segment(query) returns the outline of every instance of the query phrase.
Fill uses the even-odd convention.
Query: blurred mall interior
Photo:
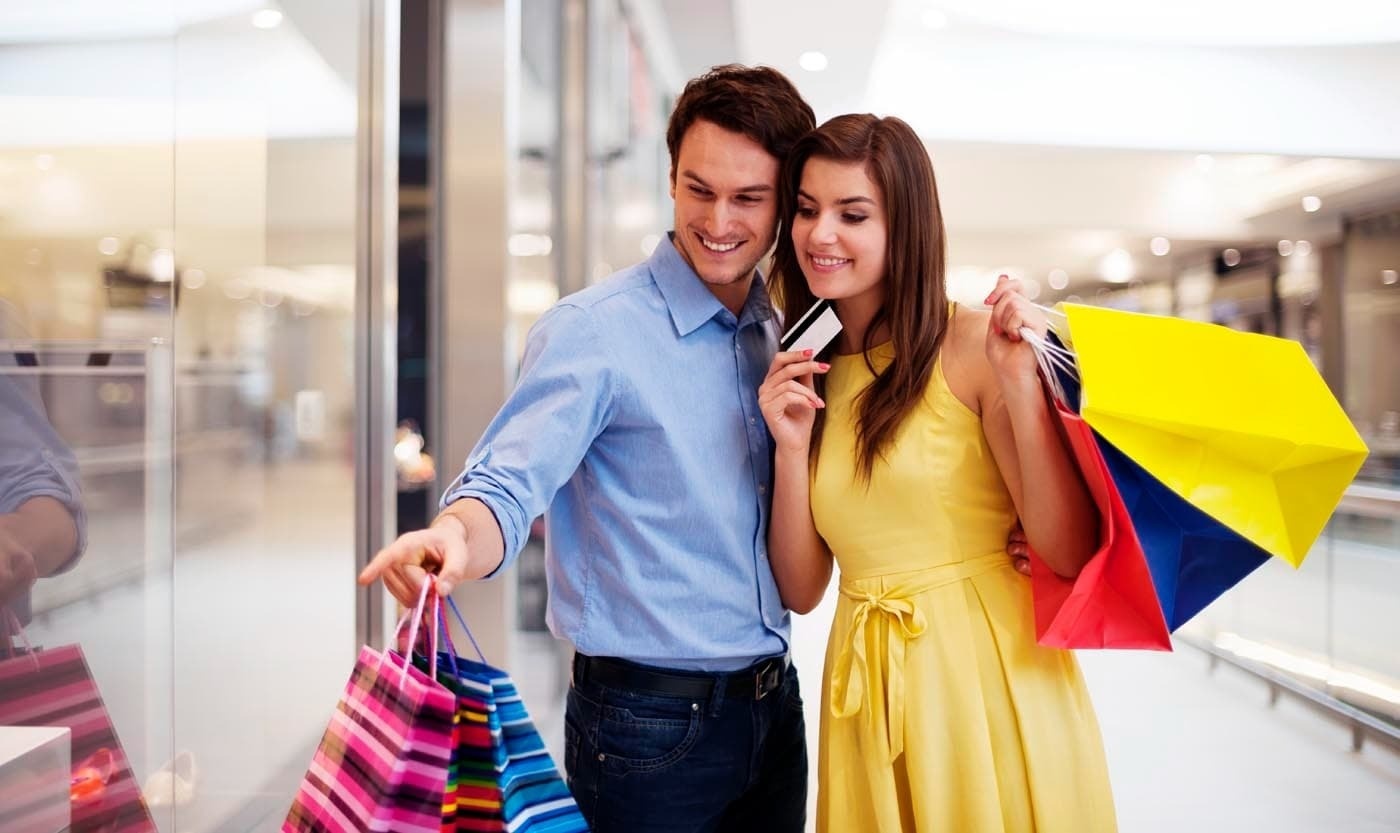
[[[1300,341],[1372,451],[1301,570],[1273,560],[1178,631],[1174,653],[1079,652],[1105,735],[1121,828],[1126,831],[1400,831],[1400,5],[1390,0],[1182,0],[1169,4],[1099,0],[713,0],[50,0],[0,3],[0,396],[39,398],[80,502],[81,558],[51,565],[23,600],[31,643],[81,646],[145,798],[163,833],[277,830],[361,644],[383,644],[397,614],[388,595],[353,583],[360,565],[397,532],[421,527],[511,385],[528,326],[556,300],[646,256],[670,227],[665,122],[683,81],[720,62],[767,63],[790,75],[822,119],[849,111],[899,115],[916,127],[933,155],[948,231],[950,296],[976,305],[1001,272],[1021,277],[1032,297],[1180,316]],[[512,573],[457,592],[489,657],[515,672],[546,741],[559,749],[569,650],[544,630],[543,546],[534,539]],[[831,603],[796,621],[793,654],[810,692],[817,688]],[[37,443],[0,413],[0,454],[14,458]]]

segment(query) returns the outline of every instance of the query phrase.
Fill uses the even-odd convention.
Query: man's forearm
[[[434,527],[449,525],[461,533],[467,544],[468,561],[463,579],[476,580],[490,574],[497,569],[504,559],[504,537],[494,514],[485,503],[478,499],[467,497],[453,502],[442,511],[432,523]]]
[[[37,575],[41,577],[51,575],[73,558],[78,545],[78,531],[74,518],[61,502],[51,497],[41,496],[24,501],[12,514],[0,515],[0,526],[26,548],[33,558]]]

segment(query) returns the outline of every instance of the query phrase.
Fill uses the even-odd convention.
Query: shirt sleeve
[[[72,452],[49,424],[39,403],[24,396],[19,387],[0,377],[0,514],[14,513],[26,502],[37,497],[50,497],[62,503],[71,515],[76,528],[78,542],[72,557],[56,570],[62,572],[72,568],[87,546],[86,515],[79,490],[76,460]]]
[[[578,468],[591,445],[612,419],[619,378],[589,311],[563,303],[548,311],[531,329],[516,386],[467,459],[463,472],[441,497],[441,508],[467,497],[480,499],[493,513],[501,529],[506,555],[492,578],[513,563],[525,543],[531,521],[543,513],[554,496]]]

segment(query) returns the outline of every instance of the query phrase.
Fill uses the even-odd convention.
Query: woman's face
[[[853,303],[877,309],[883,297],[887,244],[886,215],[880,190],[870,178],[863,163],[849,163],[814,157],[804,164],[791,236],[796,254],[811,291],[816,297]]]

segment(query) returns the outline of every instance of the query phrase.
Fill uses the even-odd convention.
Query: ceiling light
[[[1239,265],[1242,259],[1241,254],[1237,249],[1232,248],[1228,248],[1223,251],[1221,256],[1223,261],[1226,266],[1232,268]]]
[[[1134,276],[1134,265],[1131,255],[1125,250],[1120,248],[1114,250],[1105,256],[1099,266],[1101,276],[1108,282],[1121,284],[1129,282]]]
[[[172,283],[175,276],[175,260],[173,252],[168,249],[160,248],[152,252],[148,261],[147,270],[149,277],[154,281],[164,283]]]
[[[1291,255],[1294,251],[1294,245],[1292,241],[1286,239],[1278,241],[1277,248],[1279,255],[1286,257]]]
[[[1062,269],[1057,268],[1050,271],[1047,278],[1047,282],[1051,288],[1058,291],[1066,288],[1069,282],[1069,277],[1066,271]]]
[[[283,20],[283,13],[275,9],[263,9],[254,13],[252,20],[252,24],[257,28],[267,30],[273,29],[279,26]]]
[[[120,248],[120,241],[115,237],[108,236],[101,239],[98,244],[98,249],[101,254],[108,256],[116,255]]]
[[[1305,257],[1311,254],[1312,250],[1310,242],[1306,240],[1298,240],[1294,245],[1294,255],[1300,257]]]
[[[1386,269],[1381,272],[1382,283],[1388,286],[1397,284],[1400,280],[1400,272],[1392,269]]]
[[[799,58],[799,64],[802,69],[812,72],[819,72],[824,70],[828,67],[829,63],[827,56],[823,53],[818,51],[808,51],[803,53]]]
[[[1165,256],[1170,252],[1171,244],[1167,238],[1160,236],[1156,236],[1150,242],[1150,250],[1153,255],[1158,256]]]
[[[1301,204],[1304,211],[1308,213],[1315,213],[1321,208],[1322,202],[1320,198],[1316,196],[1309,195],[1302,198]]]

